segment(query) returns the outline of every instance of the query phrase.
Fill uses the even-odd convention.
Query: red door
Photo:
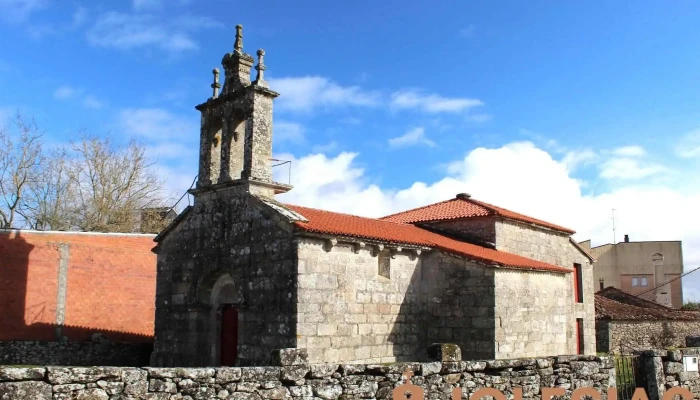
[[[238,310],[230,305],[224,305],[222,309],[221,320],[221,344],[220,348],[221,352],[221,366],[234,366],[237,358],[238,342]]]
[[[576,332],[577,350],[577,354],[583,354],[584,347],[583,340],[583,319],[579,318],[577,319],[576,320]]]

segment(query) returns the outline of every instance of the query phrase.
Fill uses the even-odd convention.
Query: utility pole
[[[615,210],[613,207],[612,212],[612,217],[613,235],[613,244],[616,244],[616,239],[615,222]]]

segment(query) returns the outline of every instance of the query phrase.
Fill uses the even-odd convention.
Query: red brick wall
[[[123,341],[151,341],[153,335],[156,270],[156,256],[150,250],[154,246],[153,235],[141,235],[46,233],[27,231],[0,231],[0,321],[0,340],[56,340],[56,319],[60,254],[59,246],[64,245],[68,247],[67,278],[63,335],[71,341],[89,341],[91,334],[99,332],[111,339]]]

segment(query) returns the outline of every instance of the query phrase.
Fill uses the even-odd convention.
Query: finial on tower
[[[242,33],[243,26],[241,24],[237,24],[239,25],[236,25],[236,34],[234,46],[234,51],[238,54],[242,54],[243,50],[243,46],[242,39],[243,38]]]
[[[212,72],[214,76],[214,81],[211,86],[213,90],[213,94],[212,98],[216,99],[218,97],[218,93],[219,89],[221,86],[219,82],[219,70],[218,68],[214,68]]]
[[[264,64],[264,58],[265,52],[263,49],[259,49],[257,52],[258,59],[258,63],[255,67],[257,73],[256,77],[255,84],[263,86],[265,85],[264,78],[264,71],[266,70],[266,66]]]

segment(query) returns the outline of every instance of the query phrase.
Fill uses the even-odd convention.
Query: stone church
[[[271,163],[273,136],[273,102],[277,95],[264,80],[264,51],[257,50],[256,80],[250,81],[254,58],[243,51],[242,28],[238,25],[233,52],[223,56],[223,86],[218,82],[218,70],[214,70],[213,96],[195,108],[201,112],[199,176],[196,188],[191,190],[195,204],[187,208],[155,239],[157,259],[156,315],[152,366],[186,366],[269,365],[273,350],[304,347],[312,363],[363,363],[426,360],[426,348],[433,343],[459,344],[464,359],[494,359],[583,353],[595,354],[594,304],[591,257],[571,239],[572,230],[485,203],[463,193],[442,202],[376,219],[349,215],[276,202],[275,195],[292,190],[291,186],[273,181]]]

